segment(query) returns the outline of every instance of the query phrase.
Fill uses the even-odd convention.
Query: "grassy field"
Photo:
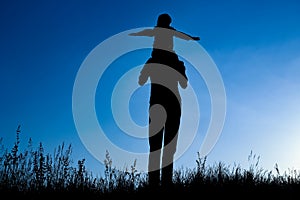
[[[112,199],[129,198],[131,199],[172,197],[189,198],[219,197],[244,198],[266,196],[270,198],[281,198],[296,197],[300,195],[300,174],[295,170],[281,173],[277,167],[275,167],[275,172],[264,170],[259,165],[259,157],[251,152],[248,158],[252,165],[247,169],[243,169],[238,165],[231,167],[221,162],[216,163],[210,166],[206,165],[206,158],[198,158],[197,163],[197,167],[193,169],[179,170],[174,170],[174,183],[166,188],[158,187],[154,188],[147,185],[147,174],[138,173],[133,162],[131,169],[121,170],[116,169],[113,165],[113,160],[107,151],[106,154],[104,177],[95,177],[92,172],[87,171],[85,165],[85,159],[78,160],[74,167],[72,163],[72,146],[63,143],[56,148],[53,155],[45,152],[41,142],[37,148],[32,147],[32,141],[28,140],[28,148],[21,152],[19,139],[20,129],[18,128],[16,135],[16,140],[14,146],[10,149],[5,148],[1,141],[0,166],[0,188],[1,200],[4,196],[8,199],[14,198],[37,199],[51,198],[62,199],[78,198],[91,199]]]

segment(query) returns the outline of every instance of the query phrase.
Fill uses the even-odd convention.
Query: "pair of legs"
[[[179,59],[178,55],[174,52],[171,52],[159,49],[153,49],[153,50],[151,53],[151,58],[148,59],[146,63],[146,64],[153,63],[158,63],[163,64],[167,66],[171,67],[176,70],[180,73],[187,79],[185,72],[185,66],[183,61],[179,60]]]
[[[176,98],[173,102],[169,99],[168,103],[164,105],[161,104],[164,108],[166,112],[166,116],[165,123],[160,123],[155,120],[161,120],[159,115],[162,113],[154,113],[150,111],[149,139],[150,150],[148,167],[149,183],[152,186],[158,186],[160,183],[164,186],[172,184],[173,174],[173,161],[176,150],[181,113],[181,107]]]

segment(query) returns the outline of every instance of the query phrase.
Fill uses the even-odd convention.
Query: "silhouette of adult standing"
[[[149,107],[149,143],[150,149],[148,167],[148,180],[150,185],[155,187],[159,186],[161,177],[161,184],[165,186],[172,184],[173,174],[173,161],[176,150],[181,114],[181,99],[178,87],[178,83],[182,88],[186,88],[188,84],[188,79],[185,72],[186,68],[173,49],[173,37],[177,37],[186,40],[200,40],[200,37],[193,37],[177,30],[170,26],[172,20],[169,14],[165,13],[158,16],[157,23],[155,27],[151,29],[145,29],[139,32],[128,34],[132,36],[145,36],[154,37],[153,50],[152,48],[151,56],[147,61],[141,71],[139,78],[139,83],[141,86],[145,84],[149,77],[151,82],[151,89]]]

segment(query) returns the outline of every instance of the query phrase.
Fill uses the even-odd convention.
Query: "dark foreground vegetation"
[[[165,188],[161,187],[154,188],[147,185],[147,175],[137,172],[134,162],[130,169],[120,170],[113,167],[113,161],[108,151],[106,155],[104,176],[100,177],[94,176],[92,172],[87,171],[85,167],[85,159],[78,160],[74,167],[71,157],[72,150],[71,145],[66,145],[63,143],[56,148],[53,154],[45,153],[41,142],[37,148],[33,148],[31,139],[28,142],[28,146],[25,151],[20,151],[20,127],[18,127],[14,146],[10,149],[5,148],[1,141],[0,164],[0,199],[12,199],[16,198],[29,199],[69,199],[73,198],[94,199],[138,199],[161,198],[173,199],[182,198],[190,198],[192,199],[220,197],[244,199],[251,197],[256,198],[264,197],[276,199],[289,198],[289,197],[298,198],[300,194],[300,174],[295,170],[281,173],[276,165],[275,172],[264,170],[259,167],[259,157],[251,152],[248,159],[252,163],[248,169],[243,169],[238,165],[231,167],[220,162],[210,166],[206,166],[206,158],[198,158],[196,169],[175,170],[174,175],[174,184]]]

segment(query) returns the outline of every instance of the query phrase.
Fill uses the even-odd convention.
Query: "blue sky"
[[[276,162],[281,170],[300,169],[299,153],[300,149],[300,78],[300,25],[300,3],[296,1],[252,1],[196,1],[191,0],[181,1],[130,1],[12,1],[0,2],[0,24],[1,30],[0,45],[0,134],[6,147],[10,148],[14,144],[16,126],[21,125],[21,139],[24,144],[32,137],[34,144],[43,143],[46,151],[51,152],[63,142],[72,144],[74,161],[85,157],[87,167],[97,173],[102,173],[103,166],[84,146],[77,132],[73,118],[72,107],[72,92],[77,73],[83,61],[96,46],[111,36],[130,29],[155,25],[157,16],[165,11],[173,17],[172,25],[178,29],[201,38],[199,42],[214,61],[222,77],[225,86],[227,107],[224,128],[218,141],[208,156],[208,162],[212,163],[221,161],[231,165],[236,163],[248,168],[248,155],[252,151],[261,157],[260,163],[263,168],[273,170]],[[102,98],[109,98],[112,86],[108,81],[116,80],[132,66],[143,63],[149,57],[149,51],[145,50],[118,59],[110,68],[99,85],[95,99],[97,113],[101,112],[101,101],[108,103]],[[203,124],[200,119],[200,130],[195,143],[178,161],[177,166],[194,167],[198,149],[203,137],[201,130],[207,129],[208,97],[198,93],[203,111]],[[147,102],[146,98],[137,98],[133,96],[129,109],[134,120],[141,124],[145,123],[145,114],[137,112],[146,108],[142,102]],[[107,109],[98,118],[106,129],[119,131],[111,121],[112,113]],[[198,81],[192,85],[200,91],[205,91],[205,85],[190,67],[187,75]],[[142,151],[146,149],[145,142],[138,145],[129,145],[122,139],[118,145]],[[147,94],[147,89],[140,89],[134,95],[141,97]],[[118,137],[110,136],[111,141],[118,143]],[[122,62],[127,66],[121,69]]]

